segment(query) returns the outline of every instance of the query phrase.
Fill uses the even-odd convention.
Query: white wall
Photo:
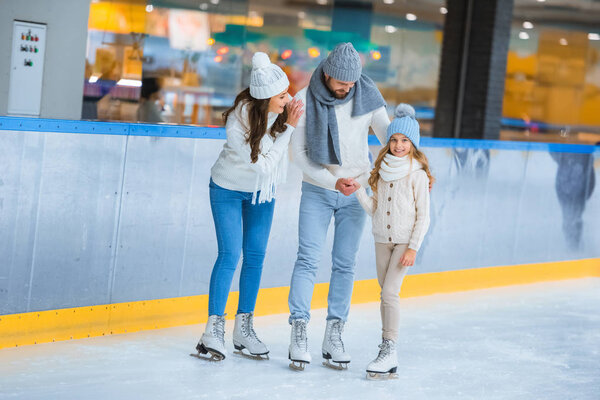
[[[88,0],[0,0],[0,115],[7,115],[11,54],[13,20],[47,24],[47,37],[40,117],[44,118],[81,119],[88,18],[90,5]]]

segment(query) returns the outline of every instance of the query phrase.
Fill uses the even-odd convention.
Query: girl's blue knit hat
[[[403,134],[410,139],[414,146],[418,149],[420,141],[420,130],[418,121],[416,119],[416,114],[414,108],[408,104],[402,103],[395,108],[395,117],[387,128],[387,141],[389,142],[390,137],[394,134],[399,133]]]

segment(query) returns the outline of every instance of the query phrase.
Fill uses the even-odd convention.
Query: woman
[[[211,170],[210,200],[218,244],[218,257],[212,271],[209,292],[209,316],[205,331],[196,348],[200,354],[210,353],[212,360],[223,360],[227,354],[224,344],[224,313],[233,275],[242,251],[243,259],[239,288],[239,301],[233,336],[234,348],[244,355],[262,358],[267,357],[268,349],[258,338],[253,328],[253,315],[273,213],[277,185],[285,179],[287,172],[287,150],[291,135],[303,111],[301,101],[291,100],[288,94],[289,81],[281,68],[271,63],[266,54],[259,52],[253,55],[250,87],[238,94],[232,107],[223,114],[226,130],[227,140],[219,157]]]

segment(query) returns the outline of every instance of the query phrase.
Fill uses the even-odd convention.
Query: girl
[[[382,341],[378,357],[367,366],[367,378],[394,377],[397,369],[396,341],[398,337],[399,313],[399,293],[403,279],[409,267],[413,265],[418,251],[429,225],[429,187],[434,179],[431,174],[426,156],[418,150],[420,137],[419,128],[414,109],[406,104],[401,104],[396,108],[395,117],[387,129],[387,143],[380,152],[376,160],[368,182],[374,193],[374,197],[369,197],[365,189],[354,183],[357,188],[357,198],[367,213],[372,216],[372,231],[375,239],[377,276],[381,289]]]
[[[253,55],[250,87],[238,94],[232,107],[223,114],[227,139],[222,151],[212,169],[209,187],[210,201],[218,244],[218,256],[212,271],[209,290],[208,319],[205,330],[196,348],[200,354],[210,353],[212,359],[220,361],[226,357],[224,341],[224,312],[232,280],[241,252],[243,256],[239,287],[239,302],[234,326],[233,341],[235,349],[245,355],[268,358],[268,349],[258,338],[253,328],[253,313],[259,288],[263,263],[272,221],[276,186],[284,180],[287,172],[287,150],[291,135],[303,111],[301,102],[294,100],[290,102],[288,93],[289,81],[281,68],[271,63],[266,54],[258,52]]]

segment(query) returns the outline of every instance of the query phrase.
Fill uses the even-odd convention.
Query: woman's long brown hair
[[[246,132],[246,142],[250,144],[251,150],[251,159],[252,163],[256,163],[260,152],[260,143],[267,131],[268,108],[270,99],[256,99],[251,96],[249,87],[238,94],[232,107],[225,111],[222,115],[225,125],[231,113],[234,112],[240,103],[247,104],[249,125]],[[287,107],[276,119],[269,132],[274,139],[277,133],[283,132],[286,128],[285,123],[287,120]]]
[[[378,182],[380,177],[379,170],[380,172],[381,164],[386,154],[391,154],[390,148],[389,141],[381,150],[374,164],[374,167],[370,174],[368,181],[369,184],[372,189],[375,196],[377,195]],[[420,162],[429,179],[430,185],[434,183],[435,179],[432,175],[430,171],[428,160],[424,153],[419,150],[412,144],[409,152],[409,156],[412,162],[413,158],[414,159]]]

